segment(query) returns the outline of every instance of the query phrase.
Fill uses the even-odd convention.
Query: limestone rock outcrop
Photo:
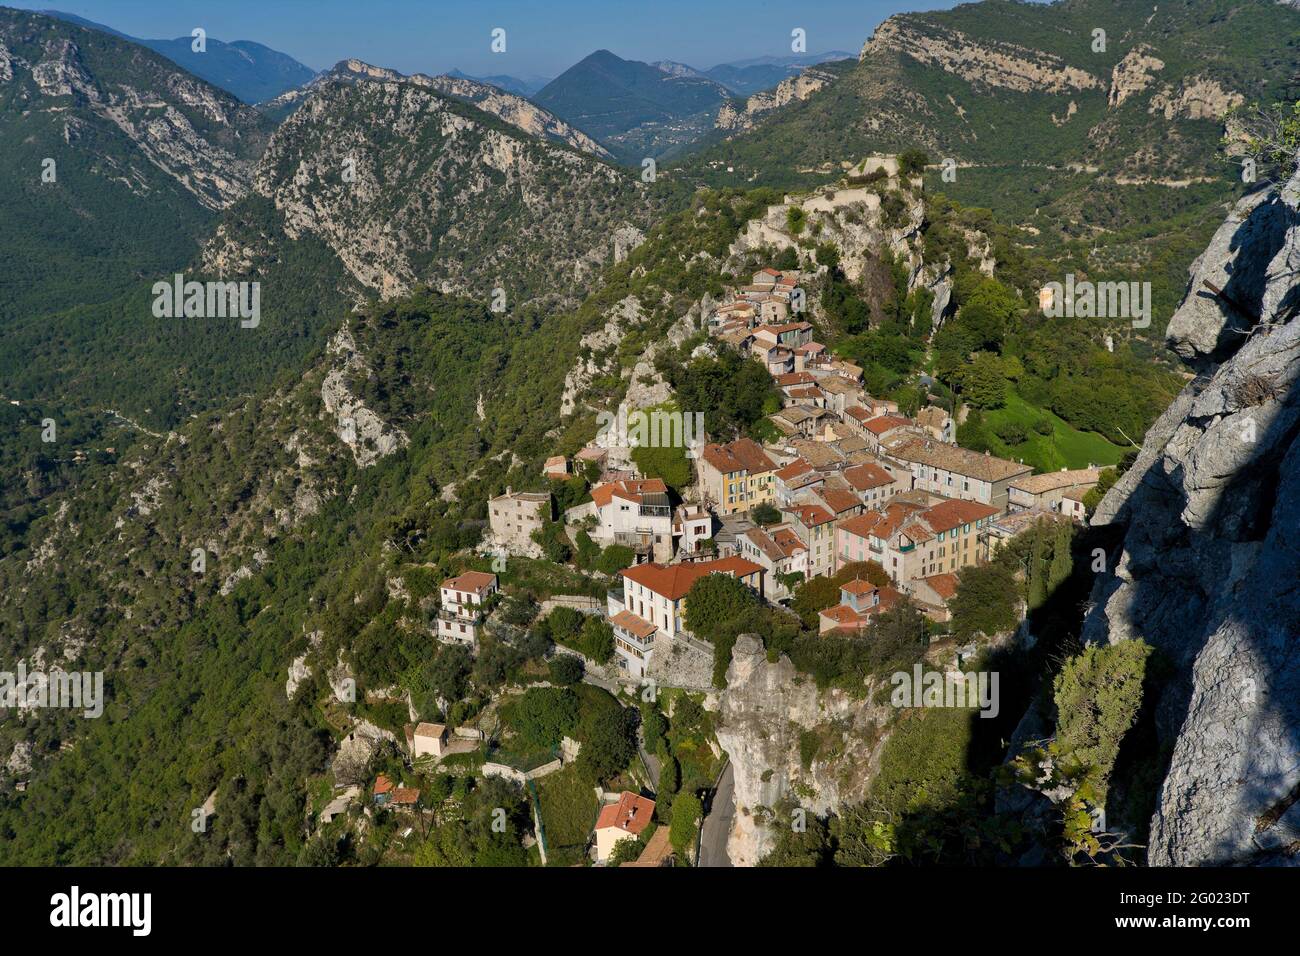
[[[1162,652],[1174,674],[1160,689],[1155,713],[1163,751],[1171,753],[1151,823],[1148,859],[1152,865],[1296,864],[1300,829],[1300,605],[1300,365],[1300,178],[1299,174],[1284,186],[1243,199],[1194,266],[1187,297],[1168,327],[1169,344],[1200,371],[1149,431],[1137,461],[1104,498],[1091,523],[1120,531],[1123,544],[1095,585],[1083,637],[1094,642],[1142,638]],[[1228,294],[1228,300],[1201,285],[1207,276]]]
[[[721,696],[716,736],[734,767],[736,811],[734,827],[728,841],[728,855],[733,866],[753,866],[775,846],[783,822],[774,817],[774,808],[788,797],[814,813],[822,814],[864,799],[886,737],[881,731],[889,718],[890,708],[858,699],[836,689],[820,692],[811,677],[799,674],[787,656],[770,663],[759,637],[744,634],[737,639],[727,673],[727,688]],[[814,734],[819,744],[807,766],[802,759]]]

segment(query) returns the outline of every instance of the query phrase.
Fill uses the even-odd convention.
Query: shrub
[[[569,654],[558,653],[549,663],[548,667],[550,674],[551,681],[557,684],[567,686],[579,683],[583,676],[585,669],[582,660]]]

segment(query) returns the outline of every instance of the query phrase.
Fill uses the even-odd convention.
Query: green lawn
[[[1002,408],[984,412],[984,418],[995,455],[1016,460],[1022,459],[1041,471],[1058,470],[1063,467],[1083,468],[1089,465],[1113,465],[1119,462],[1125,451],[1123,447],[1112,443],[1100,435],[1075,429],[1054,413],[1029,404],[1013,390],[1009,390],[1006,405]],[[1025,427],[1030,437],[1020,445],[1008,445],[996,436],[997,425],[1007,421],[1016,421]],[[1052,421],[1055,430],[1049,435],[1041,435],[1032,429],[1033,423],[1045,415]]]
[[[537,781],[542,820],[547,842],[549,865],[571,865],[581,861],[583,850],[594,825],[598,808],[596,796],[592,785],[578,773],[576,764],[572,764]]]

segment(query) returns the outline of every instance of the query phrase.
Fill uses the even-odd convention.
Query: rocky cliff
[[[18,142],[36,135],[44,120],[55,119],[61,128],[63,149],[97,151],[101,156],[99,173],[106,181],[126,183],[133,193],[143,196],[162,187],[162,181],[181,187],[207,209],[221,209],[247,192],[255,157],[265,143],[270,127],[257,111],[140,46],[37,15],[16,11],[0,11],[0,101],[11,110],[9,134]]]
[[[1198,373],[1148,433],[1137,462],[1108,493],[1092,521],[1123,536],[1094,590],[1083,636],[1092,642],[1143,639],[1164,653],[1175,675],[1159,690],[1155,713],[1162,753],[1170,754],[1151,824],[1148,860],[1153,865],[1296,863],[1300,838],[1300,518],[1300,268],[1300,178],[1299,174],[1282,187],[1262,190],[1241,201],[1192,268],[1187,296],[1168,326],[1169,343]]]
[[[787,656],[770,663],[759,638],[746,634],[737,639],[727,674],[727,689],[721,696],[716,738],[734,767],[736,812],[734,826],[728,841],[728,855],[733,866],[752,866],[774,848],[781,827],[791,822],[777,818],[778,805],[790,798],[818,815],[864,799],[885,739],[884,730],[892,709],[858,700],[839,690],[819,691],[812,678],[799,674]]]
[[[773,89],[758,92],[741,101],[729,101],[722,106],[715,121],[715,127],[728,132],[734,132],[750,129],[765,114],[794,102],[805,100],[834,81],[834,75],[826,70],[809,68],[796,75],[783,80]]]
[[[421,284],[490,301],[497,287],[506,291],[504,310],[538,294],[573,292],[618,252],[614,234],[647,214],[646,187],[630,175],[576,149],[530,135],[533,125],[541,137],[554,130],[539,114],[527,123],[517,112],[509,123],[460,98],[442,92],[439,78],[408,77],[350,60],[318,83],[278,129],[256,169],[251,206],[269,200],[278,218],[275,231],[242,208],[231,211],[203,252],[208,268],[247,268],[274,261],[284,243],[311,236],[327,245],[361,291],[391,298]]]

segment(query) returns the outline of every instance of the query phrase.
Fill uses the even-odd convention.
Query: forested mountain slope
[[[433,582],[465,565],[464,549],[479,539],[488,495],[535,481],[560,429],[578,429],[571,441],[585,441],[595,430],[590,417],[559,417],[566,370],[583,334],[601,326],[606,312],[629,296],[642,296],[650,314],[669,316],[679,300],[700,296],[710,283],[707,267],[681,269],[683,259],[724,252],[739,226],[734,199],[715,200],[658,224],[624,262],[606,267],[599,289],[580,309],[547,315],[533,306],[493,314],[488,303],[423,291],[354,316],[306,364],[275,387],[185,422],[173,434],[143,437],[121,460],[99,457],[72,491],[50,494],[26,535],[0,561],[0,618],[14,660],[106,671],[105,716],[88,721],[61,711],[30,712],[0,727],[0,751],[32,764],[25,793],[14,790],[12,773],[0,787],[0,858],[13,863],[293,863],[303,850],[309,785],[355,719],[381,720],[365,692],[395,685],[412,691],[427,711],[446,667],[422,599]],[[338,710],[323,672],[340,658],[357,678],[358,702]],[[284,686],[290,660],[307,653],[316,673],[289,701]],[[215,788],[217,811],[206,834],[193,833],[190,815]],[[476,667],[470,679],[476,694],[489,693],[504,678]],[[489,658],[519,667],[531,652],[503,646]],[[206,555],[203,574],[193,571],[196,547]]]
[[[0,221],[0,323],[78,304],[106,301],[139,279],[184,264],[216,212],[243,195],[273,126],[260,113],[146,48],[105,33],[25,11],[0,8],[0,192],[5,198],[5,215]]]

